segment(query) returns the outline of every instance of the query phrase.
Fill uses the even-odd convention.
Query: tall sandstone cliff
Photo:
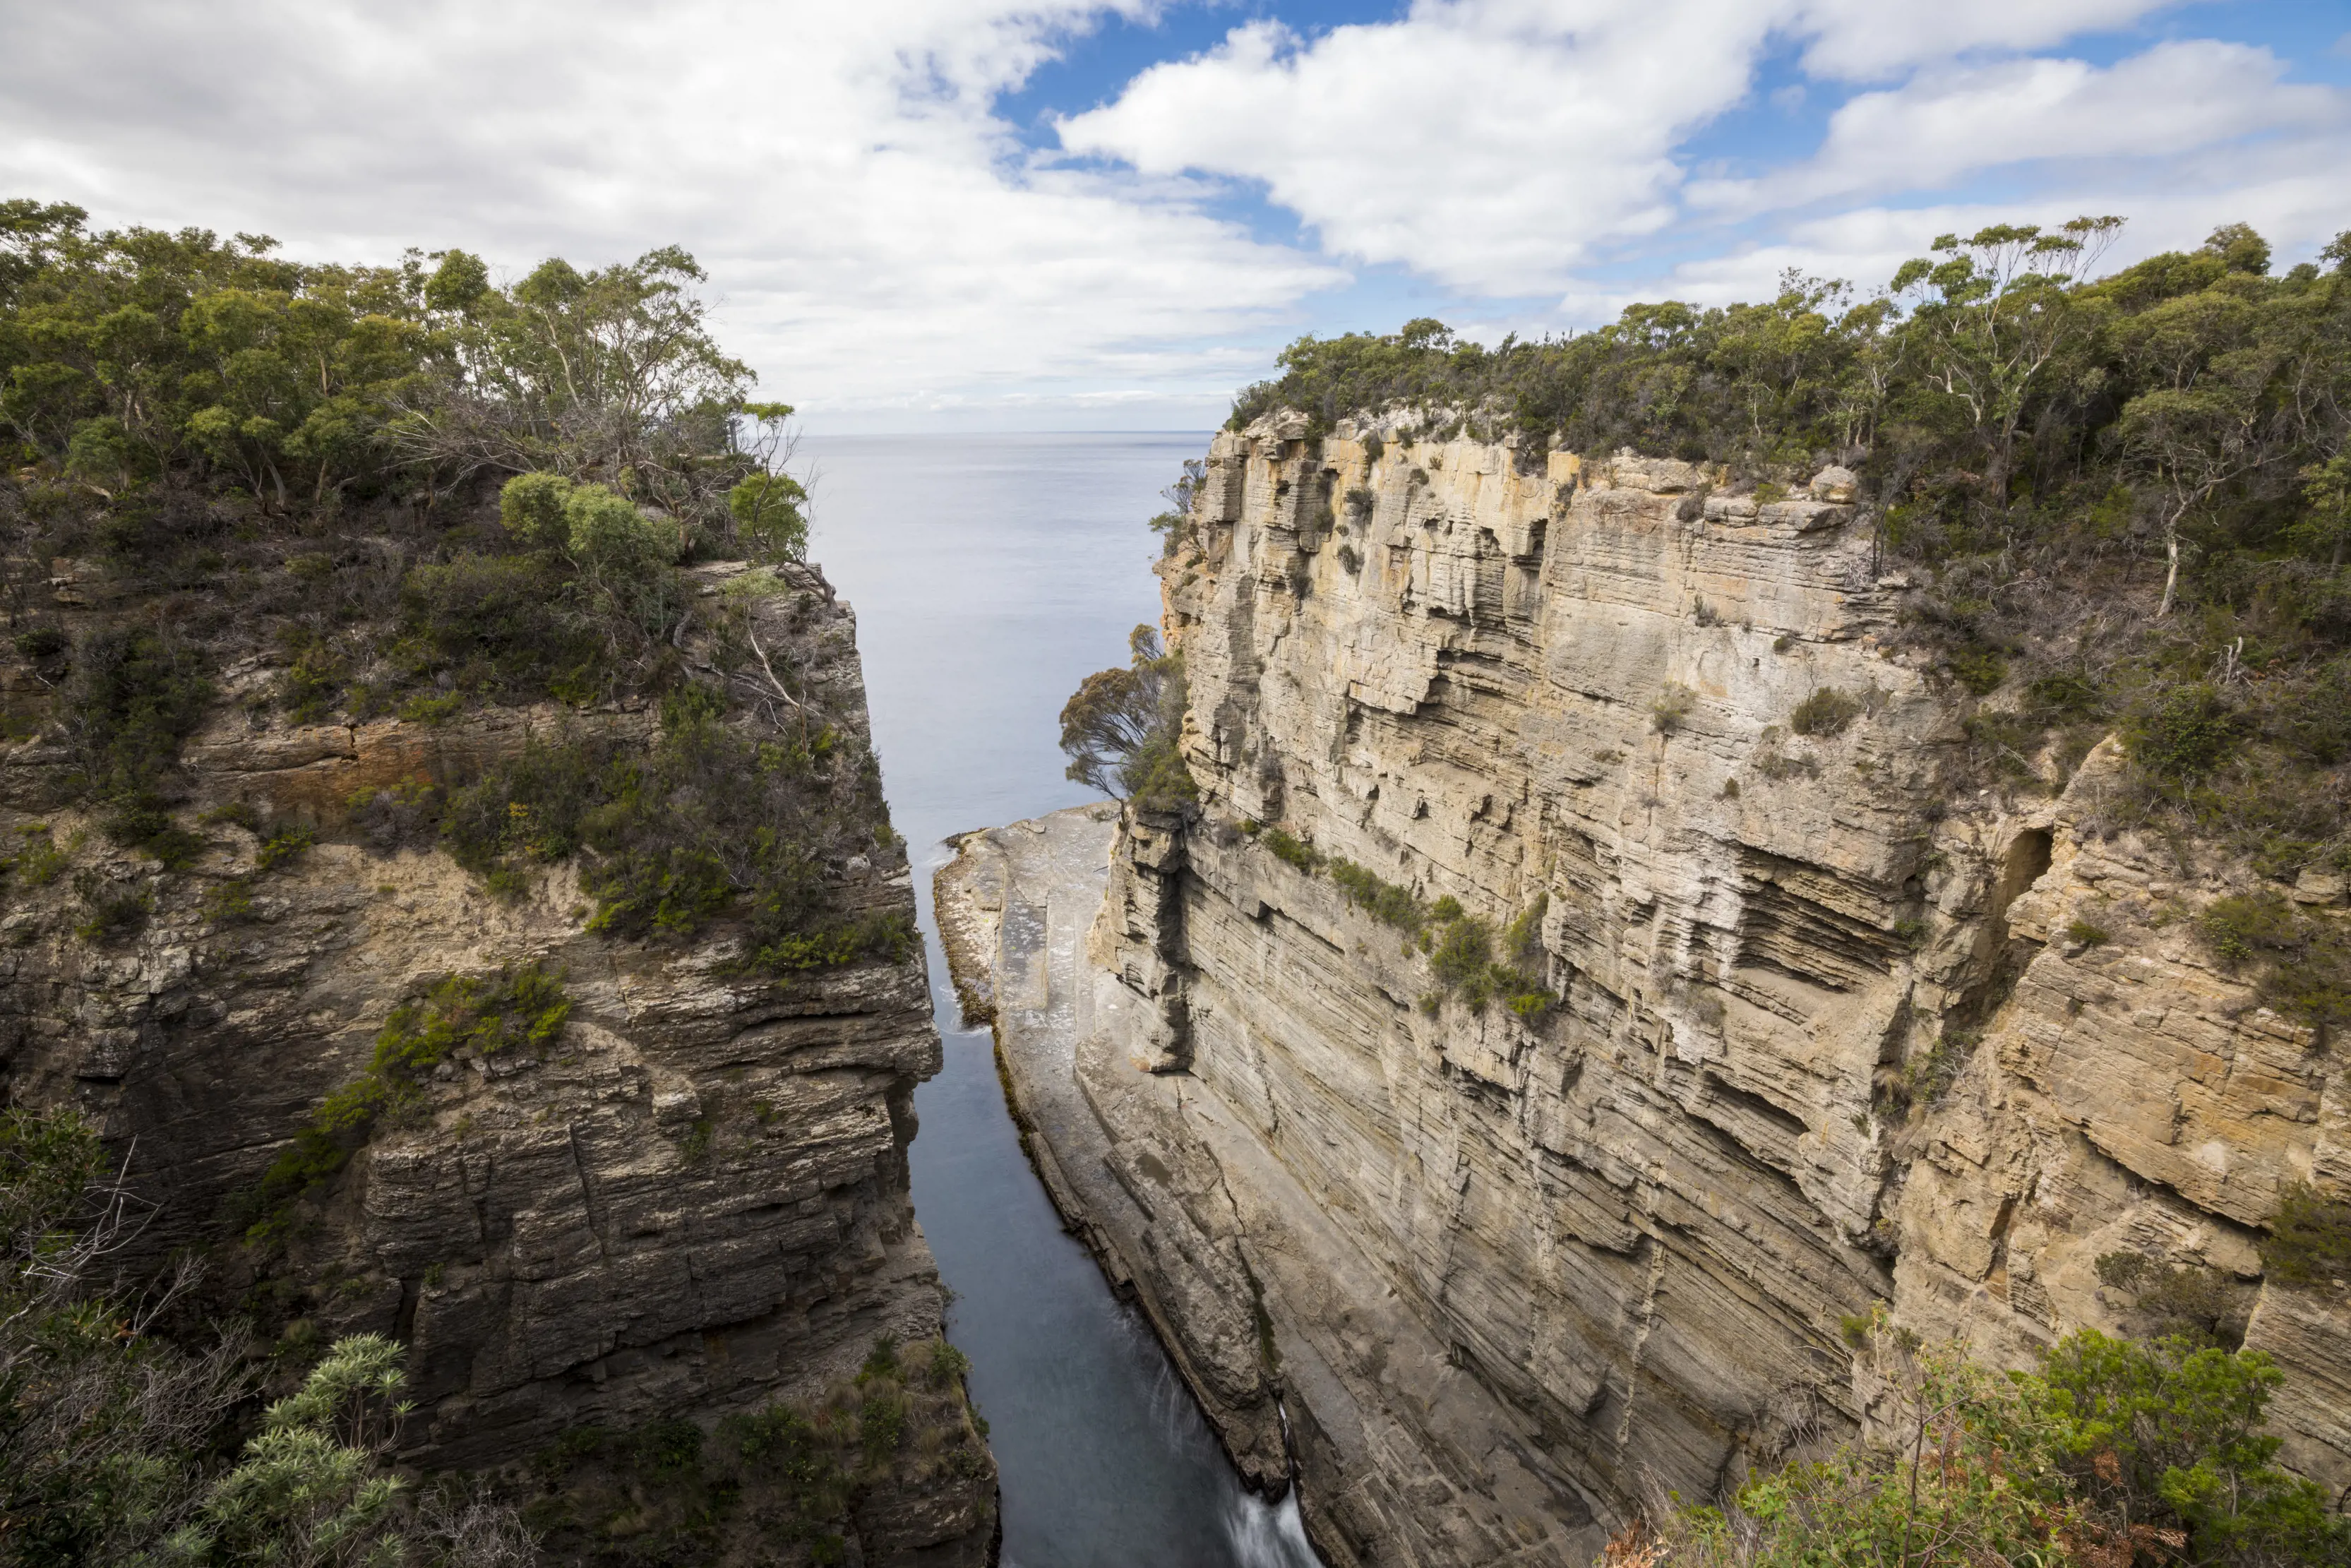
[[[715,1416],[822,1392],[855,1371],[880,1335],[913,1340],[939,1333],[944,1293],[907,1195],[914,1086],[941,1063],[921,954],[772,978],[745,969],[741,937],[718,929],[692,943],[615,940],[591,932],[575,865],[554,866],[520,896],[495,897],[425,836],[396,849],[371,839],[350,806],[469,779],[538,743],[592,732],[643,745],[657,721],[641,702],[590,710],[475,707],[439,726],[387,719],[288,728],[266,717],[273,673],[256,664],[227,671],[210,720],[185,748],[183,818],[204,822],[208,846],[187,875],[159,877],[70,803],[68,750],[38,737],[0,755],[0,830],[43,827],[70,862],[38,887],[19,876],[0,927],[0,1078],[12,1103],[78,1105],[128,1158],[134,1182],[157,1206],[141,1250],[209,1253],[208,1302],[308,1321],[324,1335],[371,1331],[403,1341],[415,1403],[402,1458],[429,1469],[484,1469],[528,1458],[567,1432]],[[361,1074],[389,1014],[449,975],[486,977],[533,963],[562,977],[572,1011],[547,1047],[443,1061],[414,1112],[376,1130],[329,1186],[297,1206],[279,1246],[239,1247],[229,1216],[328,1095]],[[972,1463],[900,1465],[861,1489],[851,1548],[863,1563],[981,1563],[990,1559],[996,1479],[978,1437],[966,1430]],[[750,611],[774,657],[797,673],[802,698],[862,756],[868,737],[852,614],[812,570],[790,567]],[[914,915],[904,851],[893,845],[828,868],[833,899],[848,911]],[[136,936],[113,941],[82,928],[89,889],[143,889],[154,913]],[[319,844],[276,869],[259,860],[265,832],[315,831]],[[88,592],[65,562],[51,586],[68,622],[90,611]],[[216,894],[237,878],[251,907],[228,918]],[[706,596],[743,569],[693,569]]]
[[[2120,1250],[2219,1270],[2253,1303],[2249,1334],[2292,1378],[2273,1409],[2290,1462],[2335,1490],[2351,1484],[2351,1323],[2342,1293],[2261,1285],[2256,1239],[2291,1181],[2351,1181],[2346,1091],[2337,1054],[2214,965],[2188,916],[2231,884],[2222,859],[2096,828],[2120,765],[2111,740],[2073,768],[2034,758],[2053,790],[1999,789],[1968,770],[1964,694],[1896,645],[1909,580],[1885,569],[1842,471],[1778,501],[1729,493],[1717,472],[1625,454],[1605,464],[1354,428],[1312,441],[1294,416],[1216,437],[1182,546],[1163,564],[1167,624],[1191,685],[1184,748],[1201,797],[1196,815],[1125,815],[1089,949],[1097,973],[1073,1066],[1122,1197],[1098,1207],[1096,1237],[1155,1314],[1242,1462],[1272,1480],[1294,1448],[1308,1520],[1333,1562],[1572,1561],[1658,1486],[1702,1499],[1757,1464],[1854,1432],[1867,1416],[1839,1323],[1884,1299],[1900,1322],[2012,1364],[2072,1326],[2128,1327],[2093,1262]],[[1432,901],[1449,895],[1498,927],[1541,903],[1540,967],[1561,1004],[1537,1019],[1445,997],[1424,955],[1266,831],[1273,827]],[[1864,705],[1844,727],[1792,725],[1800,704],[1831,687]]]

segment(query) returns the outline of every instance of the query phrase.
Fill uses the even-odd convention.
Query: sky
[[[2252,222],[2290,266],[2351,226],[2351,0],[1417,0],[1395,5],[1270,0],[0,0],[0,193],[79,203],[97,223],[270,234],[296,258],[391,262],[407,247],[472,249],[513,277],[551,254],[594,265],[681,243],[702,261],[721,339],[812,432],[1207,428],[1299,334],[1385,330],[1429,314],[1481,340],[1588,329],[1635,299],[1766,297],[1789,267],[1873,290],[1941,233],[2103,213],[2129,218],[2108,265],[2199,242],[2218,224]]]

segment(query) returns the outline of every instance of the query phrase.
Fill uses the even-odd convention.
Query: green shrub
[[[1521,1019],[1531,1022],[1538,1020],[1558,1003],[1557,997],[1545,989],[1513,994],[1508,998],[1508,1004],[1513,1012]]]
[[[1900,1077],[1900,1095],[1921,1113],[1939,1103],[1965,1068],[1981,1037],[1979,1030],[1946,1028],[1928,1050],[1912,1054],[1904,1063]]]
[[[419,998],[394,1009],[377,1036],[369,1066],[357,1080],[332,1092],[238,1205],[249,1240],[263,1241],[282,1235],[290,1222],[292,1206],[310,1190],[336,1176],[380,1120],[402,1114],[422,1101],[422,1082],[440,1062],[463,1051],[485,1056],[514,1048],[543,1048],[561,1032],[572,1009],[559,975],[534,964],[501,971],[496,977],[447,977]]]
[[[153,896],[144,890],[102,885],[86,873],[80,887],[85,917],[75,926],[75,934],[87,942],[108,943],[128,939],[144,930],[152,916]]]
[[[354,791],[345,800],[346,820],[370,847],[380,853],[390,853],[404,847],[423,847],[438,841],[447,803],[446,790],[431,778],[420,775],[387,786]]]
[[[230,877],[207,890],[201,910],[207,922],[214,925],[240,925],[252,920],[256,913],[251,881],[243,877]]]
[[[2351,1199],[2321,1192],[2306,1182],[2287,1185],[2281,1194],[2279,1209],[2261,1247],[2265,1279],[2291,1286],[2321,1287],[2351,1278]]]
[[[728,507],[741,535],[765,550],[772,558],[796,561],[805,561],[810,532],[805,511],[808,497],[804,486],[786,475],[760,473],[746,477],[728,493]]]
[[[1312,847],[1279,827],[1267,827],[1258,839],[1276,858],[1310,875],[1317,870],[1322,860]]]
[[[168,872],[183,872],[194,864],[207,846],[202,838],[180,825],[169,811],[153,795],[142,793],[129,797],[102,819],[102,830],[110,841],[151,856]]]
[[[2172,1265],[2130,1251],[2114,1251],[2098,1256],[2093,1268],[2103,1285],[2131,1294],[2130,1312],[2143,1322],[2147,1333],[2164,1336],[2187,1336],[2202,1344],[2215,1344],[2232,1351],[2241,1346],[2251,1307],[2247,1293],[2222,1271],[2199,1264]]]
[[[256,874],[266,874],[299,858],[318,842],[315,831],[307,826],[296,824],[282,828],[264,838],[256,853]]]
[[[2158,779],[2176,782],[2206,774],[2235,753],[2244,727],[2240,715],[2214,686],[2199,683],[2166,692],[2133,713],[2126,722],[2123,730],[2127,754],[2142,769]]]
[[[1176,734],[1163,727],[1139,745],[1121,772],[1130,797],[1144,810],[1172,811],[1197,800],[1197,787],[1184,759]]]
[[[707,692],[680,691],[664,701],[664,728],[653,747],[638,752],[595,736],[528,744],[520,756],[448,797],[440,833],[454,858],[503,895],[520,895],[532,867],[582,858],[581,885],[596,903],[588,928],[620,936],[691,937],[724,916],[746,923],[749,967],[778,976],[872,959],[901,963],[913,949],[914,936],[901,915],[838,911],[827,862],[884,841],[887,826],[871,753],[843,745],[841,733],[827,727],[763,743],[716,717],[719,703]]]
[[[68,722],[89,792],[102,800],[151,800],[159,779],[175,768],[181,746],[198,725],[214,691],[202,653],[149,629],[117,627],[92,632],[78,647],[68,706]]]
[[[1677,730],[1695,708],[1698,695],[1687,686],[1677,682],[1667,682],[1651,706],[1653,727],[1658,734],[1671,734]]]
[[[2026,687],[2027,709],[2053,719],[2093,717],[2100,712],[2104,702],[2097,685],[2086,675],[2074,673],[2060,673],[2035,678]]]
[[[633,1432],[586,1427],[568,1430],[532,1461],[537,1492],[524,1517],[544,1537],[548,1561],[611,1568],[639,1564],[758,1562],[837,1563],[846,1561],[853,1508],[868,1489],[895,1470],[917,1485],[948,1479],[980,1481],[990,1473],[980,1423],[963,1396],[964,1357],[935,1338],[893,1347],[816,1402],[784,1402],[722,1416],[705,1436],[694,1422],[660,1422]]]
[[[684,541],[680,528],[669,519],[644,515],[634,503],[600,485],[584,484],[574,486],[563,502],[567,553],[583,570],[623,583],[650,581],[674,565],[683,551]]]
[[[2003,1380],[1972,1363],[1960,1344],[1929,1346],[1887,1322],[1883,1311],[1846,1321],[1846,1340],[1873,1363],[1886,1390],[1876,1416],[1894,1433],[1884,1448],[1856,1445],[1754,1476],[1724,1508],[1677,1506],[1612,1542],[1604,1560],[1613,1568],[1669,1563],[1677,1568],[1962,1568],[1966,1565],[2175,1563],[2200,1568],[2318,1568],[2351,1551],[2351,1523],[2331,1516],[2325,1493],[2275,1466],[2279,1439],[2263,1430],[2265,1406],[2282,1379],[2265,1357],[2173,1339],[2143,1345],[2081,1330],[2048,1349],[2036,1370]]]
[[[1834,687],[1823,687],[1810,695],[1798,705],[1790,716],[1790,728],[1798,736],[1834,737],[1843,732],[1864,710],[1864,703],[1854,695]]]
[[[2064,933],[2068,939],[2085,947],[2095,946],[2105,943],[2111,939],[2108,932],[2085,919],[2075,918],[2067,925]]]
[[[1466,916],[1447,924],[1431,954],[1431,968],[1437,978],[1449,990],[1457,991],[1481,987],[1492,960],[1493,936],[1491,925],[1480,919]]]
[[[1541,944],[1541,928],[1548,910],[1548,892],[1538,893],[1532,903],[1506,926],[1502,936],[1502,948],[1509,962],[1521,968],[1531,968],[1540,965],[1546,956]]]
[[[281,639],[293,657],[278,681],[278,702],[296,724],[317,724],[328,717],[350,674],[347,662],[329,641],[305,630],[289,628],[287,636]]]
[[[2297,950],[2301,945],[2300,925],[2289,902],[2278,894],[2264,892],[2252,894],[2232,894],[2212,901],[2199,915],[2199,924],[2216,954],[2230,965],[2242,964],[2262,952],[2283,953]]]
[[[2008,660],[2000,650],[1979,643],[1966,643],[1951,650],[1947,658],[1947,665],[1954,678],[1970,693],[1978,696],[1988,695],[2004,683],[2008,674]]]
[[[72,641],[64,632],[54,626],[39,626],[15,635],[11,640],[13,646],[21,656],[37,662],[47,661],[68,651]]]
[[[530,736],[518,756],[448,797],[440,813],[442,840],[460,866],[486,877],[519,858],[548,864],[568,860],[582,846],[586,814],[604,799],[603,773],[614,764],[618,748],[601,740],[544,742]]]
[[[561,574],[541,558],[462,555],[447,563],[415,567],[402,581],[400,597],[403,635],[393,651],[410,681],[439,679],[457,688],[537,695],[568,675],[598,670],[602,654],[584,620],[570,603]],[[590,683],[600,692],[609,674]]]
[[[36,822],[20,829],[22,843],[16,855],[4,863],[22,883],[30,886],[44,886],[53,883],[70,862],[69,854],[57,845],[49,827]]]
[[[2304,1023],[2324,1027],[2351,1023],[2351,936],[2336,918],[2302,915],[2283,894],[2266,891],[2247,894],[2231,894],[2213,901],[2198,915],[2198,926],[2216,956],[2232,972],[2252,965],[2255,994],[2265,1004]]]
[[[401,1430],[404,1378],[400,1348],[379,1336],[285,1336],[308,1368],[284,1397],[262,1403],[268,1369],[242,1323],[207,1324],[199,1312],[163,1333],[157,1292],[119,1274],[125,1239],[122,1169],[88,1123],[68,1110],[36,1113],[18,1107],[0,1112],[0,1233],[12,1239],[0,1270],[0,1365],[8,1366],[7,1463],[0,1466],[0,1517],[7,1521],[6,1561],[13,1565],[115,1564],[406,1563],[427,1568],[533,1563],[534,1547],[509,1511],[473,1493],[460,1550],[440,1490],[407,1493],[388,1462]]]
[[[1450,918],[1441,913],[1445,904],[1451,904],[1456,915],[1460,911],[1457,901],[1443,900],[1436,912],[1425,908],[1408,888],[1384,881],[1367,869],[1342,857],[1330,857],[1325,868],[1347,902],[1371,915],[1374,920],[1416,936],[1433,919]]]
[[[2188,1563],[2328,1563],[2351,1551],[2351,1522],[2330,1517],[2324,1493],[2273,1463],[2282,1441],[2263,1429],[2266,1405],[2284,1378],[2269,1358],[2256,1352],[2230,1352],[2178,1337],[2141,1345],[2086,1330],[2066,1336],[2044,1354],[2037,1372],[2018,1378],[2021,1401],[2011,1439],[2021,1452],[2029,1444],[2047,1454],[2055,1472],[2050,1490],[2073,1501],[2112,1539],[2130,1539],[2130,1526],[2149,1524],[2183,1533]]]
[[[540,471],[519,474],[502,486],[499,497],[499,513],[502,525],[521,542],[542,549],[560,549],[568,544],[569,532],[564,507],[574,487],[571,481],[556,473]]]
[[[1181,737],[1189,693],[1180,653],[1164,651],[1157,631],[1146,623],[1135,626],[1129,636],[1129,665],[1088,674],[1061,710],[1060,747],[1071,759],[1064,776],[1111,795],[1129,799],[1144,810],[1175,811],[1196,799],[1196,788],[1181,754]]]
[[[1438,1016],[1445,997],[1455,997],[1478,1014],[1499,997],[1519,1019],[1539,1024],[1559,1002],[1559,997],[1543,987],[1541,971],[1545,959],[1539,931],[1548,903],[1548,894],[1539,894],[1531,905],[1509,923],[1498,937],[1489,922],[1467,915],[1458,899],[1447,894],[1427,911],[1420,939],[1440,988],[1420,998],[1420,1011],[1430,1017]]]
[[[403,722],[436,726],[445,723],[462,712],[465,703],[465,694],[453,692],[442,695],[415,696],[402,704],[396,712]]]

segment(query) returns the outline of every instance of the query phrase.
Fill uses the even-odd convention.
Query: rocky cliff
[[[1107,881],[1082,972],[1054,994],[1040,920],[1071,882],[1028,842],[1081,831],[1075,819],[971,839],[940,901],[966,972],[989,972],[1014,1088],[1061,1107],[1035,1128],[1091,1238],[1152,1312],[1243,1466],[1276,1485],[1294,1464],[1312,1533],[1332,1562],[1573,1562],[1657,1488],[1708,1498],[1756,1465],[1852,1433],[1868,1416],[1840,1325],[1884,1300],[1899,1322],[2011,1364],[2073,1325],[2132,1329],[2132,1297],[2101,1283],[2098,1259],[2126,1254],[2203,1281],[2290,1375],[2274,1411],[2290,1462],[2334,1490],[2351,1485],[2351,1320],[2343,1289],[2264,1283],[2256,1242],[2290,1183],[2351,1180],[2343,1077],[2329,1040],[2270,1011],[2211,955],[2190,916],[2237,884],[2223,858],[2115,826],[2116,749],[2042,753],[1997,776],[1977,766],[1964,727],[1975,701],[1898,637],[1911,582],[1883,567],[1848,475],[1832,469],[1792,496],[1630,452],[1605,462],[1346,424],[1323,440],[1289,415],[1217,436],[1165,578],[1166,626],[1191,687],[1183,747],[1201,800],[1183,813],[1136,811],[1058,858]],[[1498,984],[1444,964],[1463,923],[1518,948]],[[2340,898],[2328,878],[2304,878],[2305,904]]]
[[[10,1102],[79,1104],[119,1146],[157,1208],[141,1249],[210,1253],[209,1300],[319,1337],[372,1329],[405,1343],[415,1400],[405,1458],[428,1469],[501,1467],[589,1427],[622,1431],[822,1395],[858,1370],[880,1337],[919,1342],[940,1332],[943,1291],[907,1196],[914,1086],[940,1065],[919,946],[786,973],[747,963],[747,938],[721,924],[691,940],[623,939],[591,929],[577,863],[554,861],[491,889],[404,819],[530,747],[590,735],[628,752],[644,747],[659,721],[639,700],[590,708],[469,706],[450,716],[288,726],[271,715],[271,660],[226,669],[204,727],[185,745],[174,818],[198,839],[175,873],[109,842],[68,784],[73,755],[54,728],[0,754],[0,829],[18,853],[0,937],[0,1076]],[[344,1165],[257,1218],[253,1197],[329,1097],[368,1072],[389,1018],[447,983],[525,973],[557,977],[570,1008],[544,1039],[498,1051],[462,1047],[432,1064],[398,1116],[382,1115]],[[845,1551],[865,1563],[979,1563],[990,1559],[996,1478],[956,1388],[945,1431],[859,1479]],[[700,592],[746,604],[751,639],[841,757],[866,755],[865,708],[852,614],[812,570],[691,570]],[[824,896],[850,915],[913,918],[904,848],[886,833],[881,845],[823,866]],[[90,587],[60,562],[45,619],[94,615]]]

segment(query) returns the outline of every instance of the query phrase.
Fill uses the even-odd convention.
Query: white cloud
[[[551,253],[602,261],[675,240],[697,253],[723,291],[726,344],[758,366],[771,394],[825,408],[1134,390],[1135,377],[1211,402],[1233,382],[1217,356],[1164,351],[1244,331],[1261,336],[1304,295],[1345,275],[1204,215],[1184,186],[1029,166],[990,106],[1079,28],[1113,8],[1098,0],[877,0],[854,6],[730,3],[373,6],[356,0],[281,0],[225,7],[100,0],[73,7],[14,7],[0,23],[0,190],[81,202],[102,221],[270,231],[307,256],[391,259],[403,245],[465,246],[517,268]]]
[[[2124,28],[2183,0],[1802,0],[1788,7],[1790,34],[1810,40],[1802,60],[1805,69],[1817,77],[1853,80],[1876,79],[1923,64],[1979,50],[2033,50],[2058,45],[2085,33]]]
[[[1315,226],[1327,248],[1373,262],[1401,262],[1453,287],[1483,293],[1519,294],[1548,287],[1608,240],[1654,232],[1674,220],[1680,172],[1670,155],[1678,138],[1746,93],[1752,57],[1769,27],[1769,11],[1734,0],[1646,0],[1642,4],[1530,5],[1519,0],[1422,0],[1402,22],[1340,27],[1309,43],[1270,22],[1238,27],[1212,53],[1144,71],[1113,104],[1060,121],[1062,143],[1073,152],[1121,160],[1151,175],[1196,171],[1263,182],[1271,199]]]
[[[1520,296],[1572,287],[1599,261],[1682,245],[1708,223],[1770,216],[1820,202],[1935,190],[1978,171],[2030,161],[2125,161],[2153,168],[2267,131],[2325,134],[2302,147],[2305,170],[2341,162],[2344,99],[2331,88],[2284,84],[2283,64],[2263,49],[2212,41],[2167,42],[2104,69],[2075,59],[2012,57],[2092,30],[2126,26],[2167,7],[2158,0],[2000,0],[1899,5],[1882,0],[1417,0],[1403,18],[1301,38],[1269,22],[1238,27],[1215,50],[1143,72],[1116,101],[1059,122],[1066,149],[1161,176],[1195,175],[1253,182],[1312,228],[1329,252],[1374,263],[1396,263],[1470,296]],[[1817,154],[1757,178],[1690,182],[1680,150],[1699,127],[1749,100],[1761,59],[1791,43],[1814,81],[1866,80],[1907,72],[1897,87],[1859,93],[1837,111]]]
[[[1789,264],[1874,285],[1948,220],[1907,206],[1935,189],[1980,195],[1988,169],[2031,170],[1985,217],[2132,214],[2131,243],[2193,242],[2216,222],[2245,217],[2291,250],[2344,227],[2342,94],[2281,79],[2281,62],[2239,44],[2162,43],[2106,68],[2032,53],[2164,11],[2165,0],[1417,0],[1400,16],[1301,37],[1269,21],[1236,27],[1216,49],[1144,70],[1102,108],[1060,122],[1069,156],[1034,157],[998,115],[998,99],[1105,16],[1147,19],[1164,0],[673,0],[673,4],[328,0],[85,0],[76,6],[0,5],[0,193],[78,200],[103,220],[271,231],[307,256],[389,259],[404,245],[468,246],[517,269],[551,253],[600,261],[676,240],[711,267],[728,345],[761,370],[765,389],[850,426],[863,415],[1025,421],[1149,406],[1207,421],[1296,329],[1394,325],[1311,311],[1386,309],[1400,298],[1377,276],[1343,307],[1313,300],[1365,261],[1409,271],[1415,308],[1536,329],[1588,323],[1623,298],[1753,296]],[[1768,100],[1792,113],[1850,92],[1818,147],[1741,180],[1692,181],[1692,138],[1725,112],[1755,107],[1763,62],[1793,57],[1802,75]],[[1318,245],[1269,245],[1217,214],[1237,181],[1299,215]]]
[[[1898,89],[1860,94],[1836,110],[1816,157],[1757,181],[1694,183],[1687,193],[1696,204],[1747,213],[1845,196],[1935,189],[1976,171],[2024,161],[2168,158],[2270,130],[2322,128],[2344,122],[2345,103],[2330,88],[2284,84],[2285,65],[2266,50],[2211,39],[2166,43],[2103,69],[2076,59],[2029,58],[1925,70]]]

